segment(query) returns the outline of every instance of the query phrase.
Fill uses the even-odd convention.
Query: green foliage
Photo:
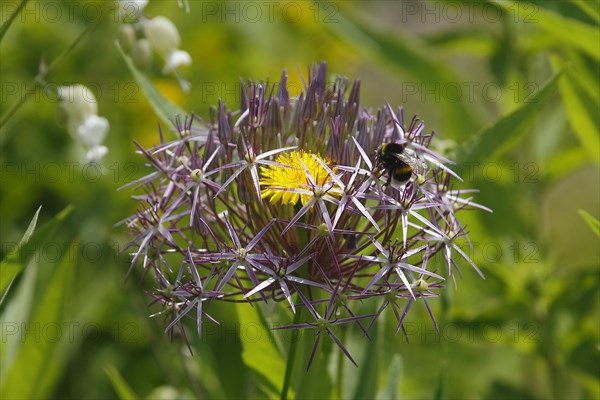
[[[8,294],[6,291],[17,275],[28,265],[31,258],[35,255],[37,250],[52,239],[52,235],[59,229],[61,225],[72,210],[72,207],[67,207],[55,217],[41,228],[34,233],[41,208],[40,206],[31,221],[25,233],[16,248],[11,251],[0,264],[0,292],[3,298]]]
[[[16,345],[12,359],[2,373],[2,383],[0,390],[2,398],[39,398],[48,397],[66,365],[66,359],[64,355],[69,352],[72,344],[68,335],[61,335],[57,321],[64,321],[66,303],[73,284],[74,270],[74,261],[65,256],[57,268],[51,281],[47,283],[43,296],[36,302],[31,305],[31,318],[24,322],[32,329],[34,334],[27,337],[20,343],[23,333],[11,337],[11,342],[8,346]],[[35,275],[26,275],[30,279],[34,279]],[[32,386],[31,382],[37,383]]]
[[[514,110],[508,115],[500,118],[491,126],[476,135],[468,142],[463,145],[456,158],[457,163],[474,162],[484,162],[497,157],[503,151],[515,145],[519,136],[523,135],[533,122],[538,110],[543,107],[550,97],[560,77],[560,73],[553,77],[526,103]]]
[[[115,43],[120,55],[121,55],[133,77],[141,89],[156,115],[168,126],[172,125],[172,122],[177,115],[183,117],[189,114],[182,110],[177,106],[163,97],[161,94],[142,72],[137,69],[132,61],[123,51],[118,43]]]
[[[271,398],[276,398],[281,392],[285,371],[285,361],[275,344],[274,336],[266,327],[267,325],[258,307],[248,307],[244,304],[240,303],[237,307],[238,318],[243,329],[241,337],[243,349],[242,354],[242,358],[246,366],[247,366],[260,376],[258,381],[263,384],[258,388]]]
[[[583,210],[579,210],[579,213],[588,225],[596,235],[600,236],[600,224],[599,220],[595,218],[590,214],[587,212]]]
[[[113,366],[110,366],[105,369],[106,373],[110,379],[112,384],[120,399],[123,400],[140,399],[127,383],[117,369]]]

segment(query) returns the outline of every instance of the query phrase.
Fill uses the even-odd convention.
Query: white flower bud
[[[145,35],[159,54],[166,59],[170,53],[179,48],[181,40],[177,28],[168,18],[161,16],[154,17],[155,18],[145,21],[143,26]]]
[[[135,42],[136,37],[135,28],[130,24],[124,24],[120,26],[118,40],[119,44],[125,53],[129,53],[132,47]]]
[[[152,45],[148,39],[140,39],[133,44],[131,51],[131,57],[136,67],[141,70],[146,70],[151,65],[153,57],[152,49]]]
[[[92,91],[84,85],[74,85],[72,86],[62,86],[58,87],[59,104],[64,110],[67,116],[68,121],[80,121],[84,119],[88,116],[97,114],[97,106],[96,99]]]

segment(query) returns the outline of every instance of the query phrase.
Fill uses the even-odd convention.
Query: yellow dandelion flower
[[[314,156],[318,157],[323,163],[327,163],[320,155],[307,152],[301,150],[282,154],[277,157],[276,162],[282,166],[269,166],[261,167],[261,175],[260,184],[266,186],[261,191],[262,198],[270,198],[270,203],[296,204],[300,198],[303,205],[310,201],[311,195],[298,193],[292,190],[297,189],[310,190],[311,186],[302,164],[305,166],[312,176],[316,185],[322,187],[331,182],[331,177],[328,172]]]

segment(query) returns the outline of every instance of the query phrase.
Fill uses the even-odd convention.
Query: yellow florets
[[[310,152],[298,151],[291,151],[293,152],[279,155],[275,161],[283,166],[275,166],[261,167],[261,175],[260,184],[266,187],[260,191],[262,198],[270,198],[271,203],[281,202],[283,204],[296,204],[300,198],[302,204],[306,204],[310,199],[311,195],[307,194],[302,194],[294,192],[288,189],[298,189],[311,190],[310,182],[304,169],[303,164],[312,176],[317,186],[323,186],[327,184],[331,181],[331,177],[328,172],[315,157],[325,163],[327,162],[318,155],[314,155]]]

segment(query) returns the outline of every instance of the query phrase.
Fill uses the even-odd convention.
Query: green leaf
[[[398,32],[382,32],[376,29],[377,21],[366,22],[357,16],[349,9],[345,9],[344,14],[340,13],[336,14],[337,23],[323,25],[340,39],[369,59],[375,58],[411,77],[418,82],[413,82],[417,87],[421,84],[428,85],[427,88],[456,86],[457,82],[461,82],[450,68],[437,56],[439,52],[425,43],[407,35],[402,35]],[[475,128],[476,124],[472,109],[472,105],[468,104],[467,96],[462,96],[456,101],[439,101],[443,117],[446,122],[446,132],[456,137],[460,137],[465,132]],[[320,2],[314,6],[323,6]]]
[[[1,306],[7,295],[11,284],[14,278],[23,267],[23,265],[12,263],[5,263],[4,260],[0,263],[0,293],[4,292],[0,301]],[[37,220],[42,206],[40,206],[34,215],[25,233],[21,239],[16,249],[10,252],[6,259],[10,260],[12,256],[28,242],[37,224]],[[5,288],[9,288],[6,291]]]
[[[131,400],[140,398],[133,390],[124,379],[117,369],[112,365],[110,365],[105,368],[105,372],[109,378],[118,396],[121,400]]]
[[[398,353],[393,358],[390,368],[388,378],[385,385],[380,392],[377,397],[379,399],[392,399],[390,400],[401,398],[400,394],[398,393],[398,389],[400,385],[401,379],[402,366],[401,357]]]
[[[152,108],[160,119],[169,126],[171,126],[173,118],[178,115],[184,116],[189,114],[162,96],[162,95],[154,86],[142,72],[137,69],[130,58],[124,52],[117,41],[115,44],[134,78],[139,85]]]
[[[584,210],[578,210],[578,212],[583,218],[589,226],[594,233],[598,236],[600,236],[600,221]]]
[[[72,206],[68,206],[42,227],[34,233],[41,206],[36,212],[26,232],[17,247],[6,256],[0,263],[0,293],[3,293],[3,300],[6,295],[7,289],[16,276],[22,271],[36,252],[45,241],[52,239],[54,233],[64,221],[73,209]]]
[[[252,369],[262,380],[261,390],[270,397],[275,398],[279,396],[283,384],[286,365],[282,356],[276,346],[272,332],[266,323],[257,305],[252,307],[247,304],[238,303],[237,306],[238,317],[241,328],[242,358],[246,366]]]
[[[600,63],[592,61],[582,53],[571,49],[563,51],[564,55],[561,59],[569,61],[564,64],[569,64],[572,66],[572,70],[567,71],[571,79],[578,84],[578,88],[584,91],[588,96],[594,100],[595,104],[600,103],[600,92],[597,87],[600,87]]]
[[[588,96],[588,95],[580,86],[577,82],[577,78],[574,75],[576,71],[572,68],[568,69],[559,83],[559,89],[569,121],[581,143],[583,148],[587,150],[596,163],[600,163],[600,128],[597,124],[598,102]],[[550,58],[553,68],[558,70],[563,68],[562,62],[559,57],[551,54]]]
[[[382,357],[381,350],[382,337],[383,333],[380,327],[383,323],[383,319],[370,330],[371,340],[367,341],[363,336],[361,338],[364,349],[364,358],[357,362],[359,366],[356,375],[358,383],[353,396],[354,399],[370,399],[375,398],[377,389],[378,379]],[[375,308],[375,304],[371,304],[369,312],[374,314],[378,311]]]
[[[546,103],[554,91],[561,73],[557,73],[536,93],[525,103],[507,115],[500,118],[493,124],[479,133],[459,150],[456,159],[459,164],[467,162],[485,161],[496,157],[516,142],[519,137],[524,134],[536,117],[538,112]]]
[[[438,50],[451,54],[459,52],[462,54],[467,54],[482,57],[488,57],[494,52],[496,45],[495,40],[498,40],[487,30],[473,27],[469,25],[460,30],[448,31],[443,31],[428,35],[425,39],[428,45]]]
[[[493,3],[505,11],[510,12],[512,20],[519,20],[523,19],[525,23],[529,23],[533,24],[544,32],[544,34],[566,47],[574,47],[586,53],[595,59],[600,61],[600,48],[598,44],[600,41],[600,31],[597,26],[592,26],[577,20],[566,17],[536,5],[525,3],[518,3],[504,0],[502,1],[494,0]]]
[[[322,332],[320,341],[313,360],[309,370],[306,370],[310,356],[316,337],[317,329],[301,329],[297,340],[299,341],[293,375],[296,380],[293,385],[295,388],[297,400],[298,399],[331,398],[332,382],[328,369],[333,351],[338,352],[338,356],[343,358],[343,362],[350,368],[355,368],[350,361],[346,359],[339,348],[335,345],[326,332]],[[309,313],[306,307],[299,307],[296,312],[305,313],[301,320],[306,321],[309,317]]]
[[[578,7],[590,17],[600,24],[600,7],[598,7],[598,2],[591,2],[588,0],[573,0],[572,3]]]
[[[68,359],[69,351],[74,343],[72,332],[70,333],[68,325],[64,323],[64,309],[70,297],[74,272],[74,264],[75,260],[69,257],[63,257],[40,302],[36,305],[31,318],[26,325],[20,328],[24,330],[18,339],[22,342],[13,360],[7,368],[0,384],[0,398],[47,398],[51,390],[58,380]]]
[[[14,358],[21,344],[22,327],[26,325],[30,316],[36,292],[36,280],[38,276],[38,267],[37,263],[33,263],[29,267],[24,270],[23,275],[10,299],[6,304],[0,316],[0,321],[2,321],[2,339],[0,342],[0,381],[8,367]]]

